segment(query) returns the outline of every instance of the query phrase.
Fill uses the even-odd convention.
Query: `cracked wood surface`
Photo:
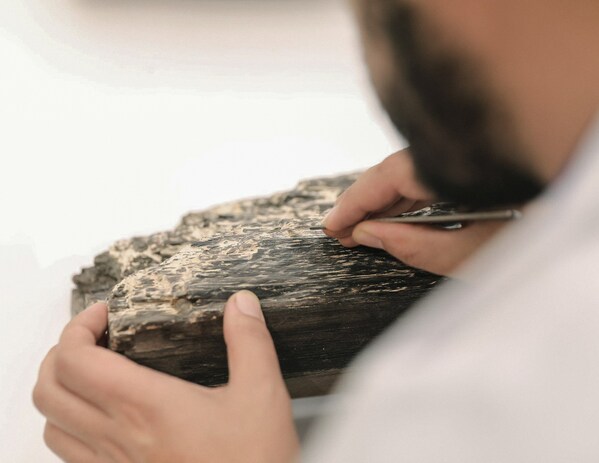
[[[226,351],[222,335],[223,304],[234,291],[245,289],[255,292],[261,300],[266,320],[274,340],[283,373],[293,397],[326,393],[333,381],[359,351],[439,281],[439,277],[406,266],[382,251],[364,248],[347,249],[308,226],[318,224],[324,212],[331,207],[336,197],[355,179],[354,175],[301,182],[294,190],[269,197],[242,201],[187,215],[179,226],[170,231],[120,241],[96,258],[95,265],[73,278],[77,286],[73,293],[73,314],[96,300],[108,299],[109,308],[109,347],[142,364],[205,385],[218,385],[227,381]]]

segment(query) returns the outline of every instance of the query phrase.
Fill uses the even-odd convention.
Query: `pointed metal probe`
[[[469,212],[432,215],[414,215],[371,219],[374,221],[392,223],[427,224],[454,224],[462,222],[477,221],[501,221],[518,219],[523,215],[520,211],[512,209],[507,210]],[[325,226],[312,226],[309,230],[325,230]]]

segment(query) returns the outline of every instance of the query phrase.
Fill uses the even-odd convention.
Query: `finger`
[[[45,427],[44,434],[44,440],[49,449],[66,463],[92,463],[100,461],[95,451],[80,440],[64,431],[52,423],[48,422]]]
[[[33,402],[36,407],[47,419],[78,439],[88,443],[93,440],[92,436],[105,431],[109,426],[109,417],[98,408],[62,387],[56,379],[55,370],[56,349],[52,349],[42,363],[38,380],[33,391]]]
[[[354,239],[352,235],[349,236],[340,238],[339,237],[339,241],[341,245],[348,248],[352,248],[360,245],[360,243],[357,243]],[[352,228],[352,232],[353,234],[353,230]]]
[[[397,204],[392,206],[388,209],[380,213],[371,214],[367,220],[375,219],[385,217],[394,217],[402,213],[417,211],[431,205],[431,201],[417,201],[409,200],[406,198],[402,198]],[[325,230],[325,234],[334,238],[337,238],[344,247],[352,248],[357,246],[361,243],[357,243],[352,236],[355,226],[338,233],[333,233]]]
[[[80,313],[71,320],[64,329],[60,339],[60,344],[77,345],[96,345],[102,338],[106,332],[108,320],[107,319],[108,310],[105,303],[96,303]]]
[[[397,215],[407,211],[411,210],[418,201],[403,197],[385,209],[381,211],[367,214],[366,219],[371,219],[383,217],[388,217]],[[353,226],[337,231],[333,231],[325,228],[324,233],[330,237],[338,239],[343,245],[351,247],[356,245],[351,238],[354,226]],[[343,243],[345,243],[352,243],[349,245]]]
[[[66,389],[111,415],[118,411],[122,403],[133,404],[144,404],[154,399],[157,395],[156,390],[157,376],[171,378],[167,375],[137,364],[121,355],[98,346],[87,346],[78,349],[74,349],[67,346],[59,345],[57,350],[56,369],[57,380]],[[144,394],[139,394],[137,389],[131,385],[144,384]]]
[[[433,198],[431,194],[418,183],[411,160],[405,150],[391,155],[379,164],[373,167],[360,176],[357,181],[342,194],[337,205],[330,211],[324,221],[325,227],[334,233],[351,227],[373,212],[379,212],[396,203],[403,197],[421,200]]]
[[[225,306],[224,321],[224,336],[227,348],[229,371],[229,382],[233,387],[240,385],[252,387],[264,384],[282,384],[282,378],[278,360],[272,339],[265,322],[258,298],[252,293],[248,291],[240,291],[231,297]]]
[[[368,220],[386,217],[394,217],[406,212],[410,212],[417,211],[430,206],[433,202],[430,200],[414,200],[407,198],[401,198],[400,200],[383,211],[369,214],[365,219]],[[351,236],[353,232],[354,226],[352,226],[339,231],[323,230],[326,235],[332,238],[338,239],[341,244],[346,247],[354,247],[358,245]]]
[[[390,217],[398,215],[408,211],[413,208],[417,201],[403,196],[400,200],[381,211],[369,214],[367,218],[368,220],[377,218],[386,217]]]
[[[79,349],[66,349],[62,352],[60,344],[56,350],[56,373],[59,385],[71,395],[65,398],[54,390],[55,404],[47,406],[46,412],[65,431],[97,450],[100,461],[135,461],[128,452],[135,449],[135,442],[144,445],[144,431],[152,420],[159,419],[159,412],[165,401],[172,398],[173,391],[180,391],[187,387],[195,392],[202,390],[199,386],[137,364],[120,355],[98,346],[85,346]],[[83,407],[87,401],[91,407]],[[94,406],[98,409],[94,414]]]
[[[417,211],[426,207],[431,206],[432,201],[428,200],[415,200],[407,198],[403,198],[395,204],[391,206],[385,210],[380,212],[370,214],[366,219],[369,220],[380,218],[389,217],[394,217],[407,212],[412,212]]]
[[[353,231],[354,226],[352,224],[352,226],[345,228],[341,230],[333,231],[325,228],[323,231],[326,235],[332,238],[340,240],[340,241],[345,238],[350,237]]]
[[[119,400],[138,402],[144,398],[140,395],[132,393],[130,384],[137,381],[141,384],[147,384],[152,381],[148,377],[152,371],[133,362],[118,354],[96,345],[104,336],[107,326],[107,308],[105,303],[99,303],[91,306],[72,319],[64,329],[57,347],[56,370],[57,381],[66,389],[102,410],[109,412]]]
[[[448,275],[455,271],[457,267],[478,249],[480,245],[499,229],[502,225],[498,223],[472,223],[460,230],[447,231],[424,225],[402,224],[396,224],[371,221],[366,221],[356,227],[352,236],[356,243],[384,250],[408,265],[441,275]]]

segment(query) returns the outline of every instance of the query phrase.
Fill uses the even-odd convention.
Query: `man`
[[[456,281],[441,288],[388,330],[357,362],[340,390],[338,413],[324,422],[303,455],[310,462],[416,461],[420,462],[595,461],[599,458],[599,394],[599,263],[599,124],[592,122],[599,107],[599,2],[591,0],[454,0],[364,0],[355,2],[374,86],[393,122],[410,143],[410,152],[397,153],[363,175],[340,199],[325,221],[327,232],[349,247],[358,244],[378,247],[415,266],[455,276]],[[106,306],[94,305],[73,320],[42,365],[33,400],[48,419],[45,435],[47,445],[66,461],[179,462],[213,461],[280,462],[293,460],[298,451],[288,398],[257,299],[249,292],[239,292],[226,303],[224,326],[231,376],[229,385],[213,391],[146,369],[96,345],[106,327]],[[473,206],[492,207],[526,203],[523,220],[498,232],[497,225],[476,224],[451,233],[413,225],[385,224],[363,220],[376,214],[393,215],[433,198],[449,199]]]

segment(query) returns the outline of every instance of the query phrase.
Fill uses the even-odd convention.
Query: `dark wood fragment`
[[[73,306],[75,312],[96,298],[109,297],[109,347],[140,363],[197,383],[212,386],[227,381],[226,351],[222,335],[223,308],[228,296],[241,289],[249,289],[260,297],[266,319],[277,349],[283,374],[293,397],[325,393],[338,375],[358,352],[418,299],[438,283],[439,277],[408,267],[381,251],[364,248],[347,249],[309,227],[318,223],[324,211],[331,206],[336,196],[353,180],[353,176],[304,182],[295,190],[268,198],[245,201],[187,216],[174,231],[119,242],[97,258],[95,267],[83,271],[77,278],[78,289],[74,293]]]

